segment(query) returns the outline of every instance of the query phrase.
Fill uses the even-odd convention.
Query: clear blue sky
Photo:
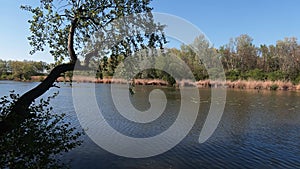
[[[256,45],[263,44],[275,44],[277,40],[293,36],[300,38],[300,0],[214,0],[153,0],[152,4],[155,12],[160,12],[172,14],[183,18],[194,24],[202,30],[216,47],[228,43],[230,38],[239,36],[241,34],[248,34],[253,38]],[[45,53],[38,53],[32,56],[28,54],[30,49],[27,39],[29,26],[27,21],[31,16],[25,11],[20,10],[20,5],[34,2],[31,0],[1,0],[0,15],[1,28],[0,33],[0,59],[25,60],[40,60],[48,62],[53,62],[53,58],[49,55]]]

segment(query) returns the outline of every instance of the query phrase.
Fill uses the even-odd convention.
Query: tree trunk
[[[18,99],[12,109],[9,115],[4,119],[0,123],[0,136],[2,136],[6,133],[12,130],[18,125],[25,121],[27,119],[25,118],[30,118],[30,112],[28,112],[28,109],[32,102],[43,94],[51,88],[58,77],[63,73],[69,71],[73,71],[75,64],[73,63],[69,63],[71,64],[63,64],[55,67],[50,73],[44,81],[39,84],[39,85],[27,92]]]
[[[69,71],[73,71],[76,64],[77,68],[82,68],[79,62],[77,66],[76,63],[78,59],[74,49],[74,36],[78,21],[78,18],[74,18],[72,22],[71,23],[70,28],[68,34],[68,50],[70,58],[70,63],[68,64],[62,64],[55,67],[50,73],[44,81],[37,86],[31,90],[27,92],[18,99],[10,112],[7,117],[0,122],[0,136],[4,135],[8,132],[12,130],[26,120],[26,119],[31,117],[31,115],[29,111],[28,113],[28,109],[32,102],[43,94],[51,88],[58,77],[63,73]]]
[[[69,30],[68,41],[68,50],[71,61],[71,63],[76,63],[77,59],[78,59],[74,49],[74,39],[75,31],[77,24],[78,20],[76,17],[72,22]]]

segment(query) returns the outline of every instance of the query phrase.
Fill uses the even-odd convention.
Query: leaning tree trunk
[[[73,71],[75,64],[73,63],[69,63],[71,64],[63,64],[55,67],[50,73],[44,81],[39,84],[39,85],[27,92],[23,95],[16,101],[7,117],[0,122],[0,136],[2,136],[6,133],[12,130],[17,126],[23,122],[28,118],[30,118],[31,113],[27,111],[32,102],[46,92],[51,88],[58,77],[63,73],[69,71]]]
[[[27,119],[31,117],[31,115],[28,109],[31,104],[39,97],[46,92],[51,88],[58,77],[63,73],[69,71],[73,71],[75,66],[76,65],[76,68],[85,70],[88,69],[86,66],[81,66],[79,62],[77,66],[76,63],[78,59],[74,49],[74,40],[75,30],[77,26],[78,22],[78,18],[74,18],[71,23],[70,28],[68,34],[68,46],[67,46],[70,59],[71,62],[68,64],[62,64],[55,67],[50,73],[44,81],[34,88],[23,95],[16,101],[7,117],[0,122],[0,136],[4,136],[7,132],[11,131]],[[88,56],[93,55],[97,52],[93,52],[88,55],[85,62],[87,63],[92,56]]]

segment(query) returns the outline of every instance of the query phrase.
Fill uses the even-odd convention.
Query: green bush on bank
[[[226,80],[233,81],[239,80],[241,75],[239,71],[235,69],[236,70],[230,70],[225,73],[226,77]]]
[[[234,69],[236,70],[232,70],[226,71],[225,76],[226,74],[226,80],[230,81],[245,80],[268,81],[266,80],[275,81],[285,81],[290,80],[294,85],[300,83],[300,74],[295,78],[289,78],[289,76],[281,71],[268,72],[263,72],[263,70],[259,69],[255,69],[247,71],[243,73],[241,73],[241,71]],[[274,86],[275,89],[279,88]]]
[[[269,89],[274,91],[278,89],[280,87],[276,84],[273,84],[269,87],[271,88]]]
[[[246,75],[247,79],[246,77],[247,80],[251,79],[253,80],[262,81],[267,80],[267,75],[262,71],[264,70],[259,69],[255,68],[257,69],[247,71]]]
[[[279,71],[275,71],[273,72],[267,73],[267,79],[273,81],[281,80],[285,80],[287,75],[281,71],[277,70]]]

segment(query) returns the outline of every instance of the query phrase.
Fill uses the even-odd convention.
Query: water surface
[[[151,168],[155,169],[164,168],[300,168],[300,114],[299,110],[300,102],[300,93],[291,91],[259,91],[227,90],[227,97],[225,110],[221,121],[217,129],[211,138],[203,144],[199,144],[198,140],[201,129],[208,112],[210,104],[210,89],[200,89],[201,100],[198,117],[194,126],[186,138],[179,144],[168,152],[154,157],[141,159],[133,159],[116,156],[104,150],[96,145],[87,135],[83,136],[84,141],[83,145],[73,150],[61,158],[64,160],[72,159],[71,164],[71,168]],[[180,104],[180,95],[179,91],[171,88],[146,86],[137,86],[136,93],[131,99],[134,106],[140,110],[146,110],[150,105],[148,101],[149,92],[158,88],[164,91],[168,99],[167,107],[163,115],[150,124],[137,124],[126,119],[117,113],[110,96],[110,85],[96,84],[95,90],[97,95],[97,99],[105,117],[111,126],[120,132],[133,137],[150,137],[158,134],[166,130],[173,123],[177,116]],[[62,112],[67,114],[66,121],[71,121],[74,126],[81,128],[76,116],[72,100],[72,89],[69,84],[60,83],[61,89],[51,89],[46,95],[59,90],[60,94],[52,103],[55,112]],[[19,93],[23,93],[39,83],[28,83],[5,81],[0,81],[0,96],[9,94],[9,90],[15,90]],[[82,84],[83,88],[87,84]]]

